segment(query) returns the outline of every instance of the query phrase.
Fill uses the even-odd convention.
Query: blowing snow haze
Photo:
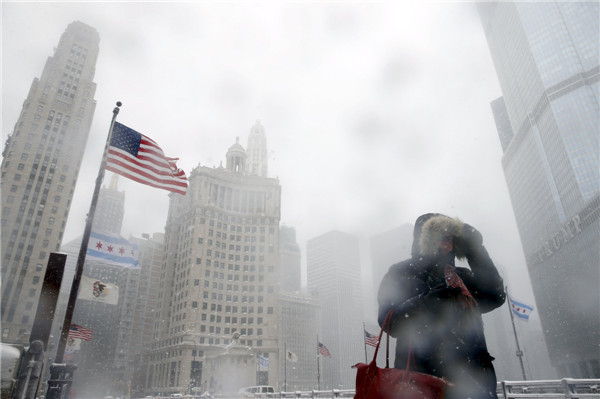
[[[178,165],[188,173],[197,165],[218,166],[237,137],[244,143],[256,120],[260,120],[266,131],[269,154],[269,176],[279,178],[282,186],[282,223],[295,227],[301,248],[306,240],[335,228],[365,238],[413,221],[419,214],[434,211],[460,217],[482,229],[499,264],[520,271],[524,261],[500,163],[501,151],[489,104],[500,92],[476,9],[470,4],[382,3],[375,4],[279,3],[221,4],[165,3],[3,3],[3,136],[10,134],[33,76],[39,76],[46,55],[68,23],[78,19],[98,30],[101,40],[95,78],[97,83],[95,116],[65,233],[65,241],[81,234],[115,101],[124,102],[118,120],[157,141],[168,156],[179,157]],[[119,189],[126,192],[123,236],[163,231],[168,205],[168,195],[120,178]]]
[[[250,3],[160,2],[2,2],[2,133],[4,143],[16,142],[20,125],[35,110],[22,101],[37,83],[53,86],[43,65],[52,65],[58,39],[73,22],[100,37],[96,63],[75,65],[72,70],[91,78],[96,90],[82,109],[93,115],[87,144],[79,142],[83,155],[74,191],[65,183],[72,202],[65,225],[61,223],[62,244],[75,242],[82,234],[115,103],[123,102],[117,121],[156,141],[196,185],[185,200],[169,202],[169,193],[106,173],[104,187],[117,184],[124,207],[120,236],[145,244],[156,233],[174,241],[176,233],[167,234],[182,209],[195,209],[191,198],[206,198],[203,188],[222,177],[226,183],[210,194],[214,200],[229,188],[233,195],[218,197],[225,203],[247,188],[226,173],[241,171],[230,166],[234,155],[251,156],[249,137],[258,129],[266,136],[267,171],[260,193],[247,202],[264,210],[257,221],[227,213],[229,228],[252,222],[273,249],[285,236],[293,259],[296,241],[300,249],[301,283],[305,289],[311,282],[311,255],[339,244],[361,275],[354,282],[364,293],[365,320],[375,326],[376,288],[383,273],[375,267],[378,259],[389,265],[403,258],[385,258],[386,248],[409,255],[412,225],[419,215],[436,211],[475,226],[510,291],[525,303],[535,304],[530,275],[539,281],[547,277],[542,266],[563,249],[585,236],[587,214],[594,215],[598,184],[584,182],[579,171],[555,184],[539,177],[559,162],[544,152],[540,162],[519,153],[534,154],[535,142],[522,137],[546,137],[531,126],[546,111],[545,92],[555,106],[581,86],[597,97],[597,66],[584,55],[597,54],[597,45],[581,46],[583,70],[573,76],[585,78],[579,87],[535,57],[511,58],[516,70],[542,70],[535,80],[524,78],[514,88],[503,80],[509,67],[492,60],[510,59],[501,15],[517,15],[524,20],[555,16],[564,3],[500,3],[507,14],[496,13],[484,3],[416,2],[254,2]],[[556,218],[541,221],[542,199],[517,201],[531,187],[531,192],[549,192],[545,198],[568,197]],[[575,132],[565,128],[556,134],[589,132],[599,121],[592,115],[571,121],[563,114],[551,115],[566,126],[584,126]],[[21,190],[19,162],[31,162],[24,150],[15,155],[8,147],[2,158],[12,157],[11,189]],[[593,134],[585,146],[567,139],[564,153],[596,155]],[[211,318],[207,296],[195,302],[193,317]],[[198,352],[183,355],[192,375],[199,375]],[[2,216],[14,215],[10,204],[26,201],[7,193]],[[576,4],[564,15],[575,15],[586,6],[597,12],[597,5]],[[275,326],[261,326],[261,336],[275,338]],[[541,338],[540,313],[535,306],[531,316]],[[336,359],[334,337],[321,336]],[[235,243],[216,243],[221,252],[235,251]],[[585,211],[568,208],[580,200],[589,202]],[[207,258],[194,255],[194,264],[208,268]],[[36,103],[40,126],[48,116]],[[573,29],[585,39],[597,31]],[[402,233],[388,243],[383,236],[393,231]],[[203,269],[202,279],[223,277]],[[591,20],[579,25],[595,30],[598,23]],[[518,106],[522,98],[535,102],[529,108]],[[542,58],[546,53],[533,46],[528,50]],[[519,68],[520,62],[535,62],[535,68]],[[379,240],[379,259],[374,254],[374,237]],[[198,331],[189,342],[202,345]],[[288,348],[302,361],[301,348]],[[265,350],[264,361],[278,368]],[[78,91],[69,84],[61,95]],[[524,228],[524,214],[535,220]],[[189,247],[208,244],[194,235],[195,245]],[[289,282],[277,281],[268,292]],[[182,302],[174,312],[188,312]],[[9,185],[3,169],[3,191]],[[199,226],[206,215],[194,215]],[[581,278],[593,289],[593,278]],[[239,359],[252,362],[241,350]],[[61,155],[80,159],[75,152]],[[572,195],[577,184],[585,189]],[[518,26],[509,31],[527,33]],[[15,268],[11,276],[23,275]],[[509,363],[498,370],[511,370]],[[67,148],[77,148],[74,139]],[[512,95],[523,91],[531,96]],[[226,252],[231,262],[235,253]]]

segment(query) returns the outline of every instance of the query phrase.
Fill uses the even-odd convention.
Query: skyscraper
[[[1,173],[1,192],[2,206],[1,225],[2,299],[1,313],[2,327],[2,342],[29,343],[28,334],[32,325],[50,252],[59,251],[95,107],[94,96],[96,85],[93,81],[99,48],[99,36],[96,30],[80,22],[72,22],[62,35],[53,56],[48,58],[40,79],[34,79],[13,132],[8,138],[3,154]]]
[[[330,350],[331,358],[321,358],[320,372],[321,376],[321,389],[346,389],[355,385],[356,372],[349,367],[364,360],[363,327],[363,302],[359,245],[358,238],[340,231],[332,231],[307,241],[307,283],[309,291],[315,296],[321,311],[321,323],[319,331],[319,340]]]
[[[288,392],[294,391],[317,389],[317,361],[316,354],[318,319],[318,307],[313,298],[307,295],[296,292],[297,293],[281,293],[279,299],[279,332],[280,336],[279,357],[281,361],[279,367],[279,388]],[[293,356],[286,356],[288,352],[292,352]]]
[[[409,258],[411,255],[411,249],[413,238],[413,224],[406,223],[400,226],[382,233],[370,237],[370,252],[372,265],[373,285],[373,291],[371,295],[368,295],[371,303],[376,306],[370,313],[375,322],[377,319],[377,292],[383,278],[393,264]]]
[[[125,197],[125,192],[117,189],[119,175],[115,174],[112,174],[109,186],[110,187],[101,189],[102,195],[101,200],[98,201],[93,223],[95,231],[100,231],[120,235],[123,221]]]
[[[109,395],[121,396],[126,394],[133,372],[132,367],[135,355],[141,351],[142,335],[138,334],[133,344],[134,332],[137,328],[136,323],[143,323],[138,317],[143,315],[144,307],[138,306],[138,299],[143,300],[147,297],[139,294],[140,280],[146,279],[153,264],[158,260],[162,262],[162,250],[155,255],[148,240],[137,240],[142,244],[138,254],[139,267],[135,270],[119,266],[109,265],[98,260],[87,258],[84,267],[83,276],[95,279],[104,283],[114,284],[118,289],[118,303],[112,304],[81,299],[77,300],[73,316],[73,323],[93,330],[93,340],[82,342],[80,351],[71,355],[69,362],[75,363],[80,367],[74,376],[73,389],[84,390],[91,395]],[[117,188],[117,176],[113,175],[109,186],[101,187],[92,230],[120,236],[123,217],[125,193]],[[81,244],[81,236],[61,247],[61,251],[68,254],[59,301],[59,305],[53,325],[55,339],[58,339],[75,271],[76,263]],[[154,244],[160,247],[161,243]]]
[[[370,237],[371,270],[373,279],[372,291],[365,293],[365,299],[366,325],[367,330],[373,333],[380,331],[380,327],[377,320],[378,310],[377,294],[381,283],[385,275],[393,264],[409,258],[411,255],[411,250],[413,239],[413,225],[408,222],[397,227]],[[382,365],[385,361],[385,350],[378,351],[378,362]],[[393,338],[390,342],[390,353],[395,354],[396,342]]]
[[[479,4],[480,15],[504,97],[493,101],[492,106],[503,151],[502,163],[526,259],[532,285],[552,364],[563,377],[600,377],[600,313],[597,308],[600,301],[600,195],[599,130],[600,56],[599,52],[600,22],[600,4],[596,2],[496,2]]]
[[[264,177],[268,177],[268,164],[267,141],[264,126],[257,120],[251,129],[247,144],[246,152],[247,156],[246,164],[246,170],[248,174]]]
[[[279,255],[280,267],[280,290],[289,293],[300,291],[301,287],[301,259],[300,248],[296,241],[296,232],[293,227],[281,225],[280,230]]]
[[[155,317],[159,303],[158,297],[163,265],[163,251],[164,233],[155,233],[151,237],[145,234],[143,239],[134,238],[129,240],[138,244],[139,251],[140,275],[137,298],[134,313],[133,331],[129,353],[133,355],[133,376],[131,384],[131,394],[142,398],[145,387],[145,378],[147,371],[148,362],[146,358],[146,350],[154,340],[154,331]]]
[[[279,233],[281,188],[277,179],[248,174],[246,170],[246,152],[238,141],[227,150],[226,167],[210,168],[198,165],[190,174],[188,192],[184,197],[172,193],[165,233],[164,261],[159,292],[160,306],[155,319],[155,339],[148,355],[148,372],[146,380],[146,394],[184,393],[178,387],[185,387],[187,392],[197,389],[201,391],[237,392],[239,388],[254,385],[277,385],[279,359],[278,325]],[[268,369],[257,371],[258,355],[268,359]]]

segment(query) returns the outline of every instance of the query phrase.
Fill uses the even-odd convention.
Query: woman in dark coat
[[[378,320],[381,326],[389,311],[393,311],[390,334],[397,339],[394,368],[405,369],[410,347],[414,358],[409,366],[411,370],[447,378],[453,385],[446,393],[445,399],[465,399],[496,398],[496,377],[491,357],[487,350],[481,315],[502,305],[505,300],[503,281],[482,243],[482,236],[476,229],[458,220],[439,214],[430,213],[420,216],[415,224],[411,258],[391,266],[380,286],[378,294],[379,310]],[[454,258],[466,258],[470,268],[455,267]]]

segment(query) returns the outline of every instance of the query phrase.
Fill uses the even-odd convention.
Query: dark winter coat
[[[491,357],[487,350],[481,315],[502,305],[505,299],[503,281],[482,243],[481,233],[468,225],[440,214],[426,214],[418,218],[415,224],[413,245],[411,258],[391,266],[381,283],[378,294],[379,310],[378,320],[381,326],[389,311],[393,310],[390,334],[397,339],[394,368],[406,368],[409,347],[412,347],[413,359],[409,368],[413,370],[446,378],[455,385],[446,395],[446,399],[463,399],[496,398],[496,378]],[[446,286],[443,269],[447,264],[454,265],[454,256],[466,259],[470,268],[458,267],[454,269],[478,305],[465,308],[459,304],[464,297],[459,290]],[[451,235],[454,243],[454,252],[445,257],[437,255],[438,241],[442,235]]]

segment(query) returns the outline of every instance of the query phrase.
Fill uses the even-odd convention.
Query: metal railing
[[[499,381],[497,387],[497,392],[499,399],[600,399],[600,379],[580,379],[564,378],[559,380],[506,381]],[[281,392],[265,394],[256,394],[256,396],[224,395],[197,396],[194,398],[201,399],[217,398],[220,399],[241,399],[252,398],[275,399],[326,399],[353,398],[355,393],[355,389],[334,389],[332,390],[322,390]]]
[[[600,379],[580,379],[565,378],[558,380],[511,381],[503,381],[499,382],[497,391],[499,398],[506,399],[535,398],[550,398],[585,399],[593,398],[600,399]]]

